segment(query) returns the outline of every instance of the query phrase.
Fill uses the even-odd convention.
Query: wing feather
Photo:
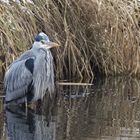
[[[6,97],[6,101],[11,101],[25,96],[28,89],[28,87],[32,81],[32,73],[25,67],[25,63],[27,59],[23,60],[22,60],[14,62],[10,67],[6,73],[5,77],[5,81]]]
[[[26,51],[19,57],[8,67],[10,67],[15,63],[19,61],[27,60],[29,58],[35,57],[33,51],[31,50],[27,50],[29,51]]]

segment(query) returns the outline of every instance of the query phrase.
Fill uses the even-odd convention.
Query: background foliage
[[[119,75],[117,74],[135,75],[140,76],[140,48],[139,44],[140,40],[139,15],[139,3],[135,0],[136,1],[128,0],[38,0],[34,0],[33,3],[23,2],[19,3],[12,1],[8,4],[1,1],[0,4],[0,58],[1,62],[0,63],[3,74],[6,67],[18,56],[25,50],[31,47],[34,37],[38,32],[43,31],[48,34],[51,40],[61,44],[60,48],[52,50],[55,62],[55,66],[56,74],[57,79],[63,79],[80,78],[87,79],[92,78],[98,74],[109,75]]]

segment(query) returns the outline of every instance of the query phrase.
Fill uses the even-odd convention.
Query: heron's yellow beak
[[[56,43],[52,42],[47,42],[46,45],[47,48],[50,48],[59,47],[60,45]]]

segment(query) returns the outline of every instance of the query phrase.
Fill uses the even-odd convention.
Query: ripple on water
[[[140,139],[140,81],[136,79],[132,79],[124,78],[119,77],[114,79],[113,78],[105,79],[100,80],[94,83],[94,86],[66,85],[59,85],[57,89],[57,99],[53,102],[49,101],[51,100],[46,97],[44,105],[41,109],[36,110],[28,109],[28,112],[22,108],[16,107],[11,107],[3,110],[2,102],[0,102],[0,139],[5,140],[8,138],[11,140],[75,140],[121,140],[125,140],[127,139],[132,140],[136,140]]]

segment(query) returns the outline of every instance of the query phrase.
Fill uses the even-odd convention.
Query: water
[[[23,108],[15,107],[16,108],[11,107],[3,111],[2,102],[0,108],[0,139],[3,140],[9,139],[7,140],[139,140],[140,138],[140,81],[135,79],[122,78],[118,78],[114,79],[109,78],[107,79],[100,80],[92,86],[57,86],[57,98],[52,104],[46,97],[46,101],[43,108],[37,110],[29,109],[26,112]]]

